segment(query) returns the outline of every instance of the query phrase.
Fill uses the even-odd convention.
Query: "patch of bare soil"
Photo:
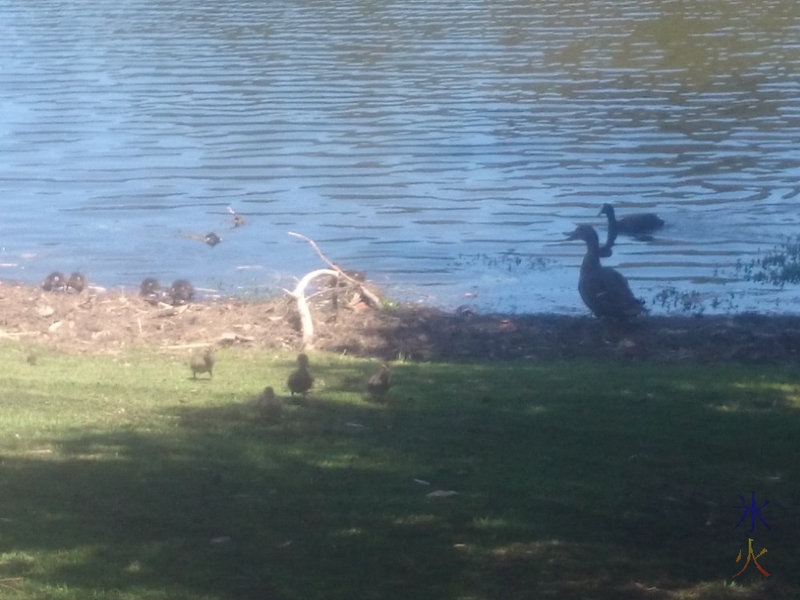
[[[526,316],[454,314],[416,305],[377,310],[348,296],[353,290],[324,289],[309,301],[315,328],[314,349],[388,359],[403,357],[415,360],[493,360],[530,359],[546,361],[579,358],[622,358],[636,361],[687,362],[797,363],[800,355],[800,316],[765,316],[753,314],[705,317],[646,317],[624,327],[585,316],[533,315]],[[299,350],[303,344],[295,300],[289,297],[259,301],[210,297],[178,307],[150,303],[133,293],[90,289],[81,293],[46,292],[35,286],[0,283],[0,337],[19,339],[67,352],[112,353],[135,347],[169,350],[208,344],[249,346],[262,349]]]

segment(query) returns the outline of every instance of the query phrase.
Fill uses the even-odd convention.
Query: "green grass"
[[[282,423],[261,423],[250,402],[266,384],[282,393],[295,356],[228,350],[218,352],[214,381],[192,380],[184,359],[137,352],[121,358],[62,355],[40,350],[36,366],[26,363],[27,347],[8,343],[0,347],[0,591],[3,600],[393,599],[654,598],[700,599],[800,597],[800,487],[798,479],[800,384],[794,369],[731,366],[664,366],[581,362],[554,364],[399,364],[394,367],[395,384],[385,404],[374,404],[363,396],[363,382],[376,363],[327,355],[311,355],[318,386],[306,406],[287,405]],[[773,576],[765,579],[752,566],[734,582],[737,551],[747,548],[747,524],[733,530],[740,516],[737,493],[748,499],[754,490],[772,530],[756,529],[754,549],[769,548],[759,561]],[[435,490],[458,492],[447,498],[427,498]]]

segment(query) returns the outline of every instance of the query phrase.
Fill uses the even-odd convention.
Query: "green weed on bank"
[[[296,356],[240,350],[219,350],[213,380],[192,379],[184,357],[138,352],[121,357],[74,356],[38,350],[35,365],[26,360],[32,349],[11,343],[0,347],[0,587],[3,599],[195,599],[510,598],[791,598],[800,594],[798,450],[798,380],[793,370],[734,366],[666,366],[616,363],[396,364],[394,384],[383,404],[364,396],[364,382],[376,363],[327,355],[310,355],[316,388],[306,404],[287,404],[281,422],[263,422],[251,401],[268,384],[282,394]],[[771,531],[759,523],[751,535],[749,516],[737,530],[739,494],[749,503],[754,491]],[[737,553],[750,537],[769,578],[751,566],[737,579]]]

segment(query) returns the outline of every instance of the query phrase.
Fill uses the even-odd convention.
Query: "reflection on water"
[[[798,230],[800,11],[794,0],[716,3],[646,2],[398,1],[280,2],[49,0],[34,3],[0,0],[0,109],[0,197],[3,225],[2,278],[37,281],[50,270],[84,269],[98,284],[135,286],[143,276],[190,277],[203,288],[274,289],[320,264],[311,249],[286,233],[295,230],[316,240],[330,257],[407,297],[452,306],[467,303],[483,309],[584,312],[575,288],[583,246],[563,240],[577,222],[603,223],[596,215],[602,202],[615,202],[619,212],[656,211],[669,225],[649,244],[621,238],[608,264],[619,266],[639,294],[651,301],[669,289],[716,303],[718,310],[791,310],[797,292],[735,280],[737,259],[748,261]],[[186,237],[217,231],[224,241],[213,249]],[[248,219],[248,226],[230,230],[229,204]]]

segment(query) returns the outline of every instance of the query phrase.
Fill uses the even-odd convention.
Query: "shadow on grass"
[[[800,560],[796,433],[799,419],[792,379],[777,371],[768,380],[740,370],[575,365],[491,366],[407,364],[395,368],[396,384],[385,404],[363,403],[330,390],[321,392],[304,406],[287,405],[280,423],[263,423],[248,403],[166,407],[150,427],[108,432],[76,432],[52,439],[53,456],[34,454],[4,458],[2,469],[0,578],[24,577],[18,591],[60,588],[60,597],[277,599],[288,598],[652,598],[669,589],[676,598],[782,598],[800,593]],[[755,549],[769,548],[760,563],[774,574],[768,581],[752,568],[742,576],[746,589],[724,587],[742,566],[734,561],[738,550],[747,546],[747,526],[733,529],[740,516],[737,493],[748,499],[750,490],[771,503],[763,514],[773,529],[755,531]],[[320,369],[318,377],[354,386],[364,378],[357,366]],[[430,498],[435,491],[458,493]]]

